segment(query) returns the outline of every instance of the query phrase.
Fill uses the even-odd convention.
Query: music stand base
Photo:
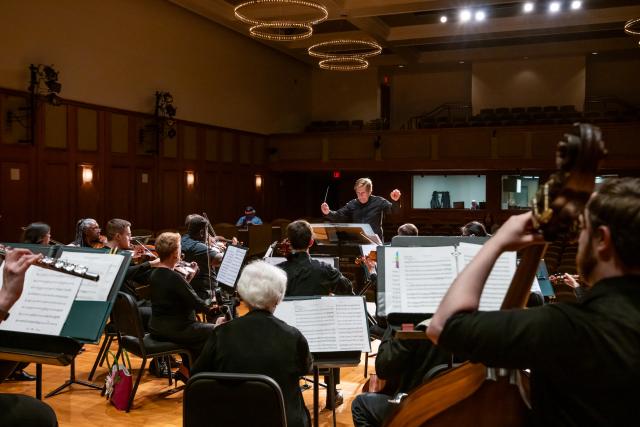
[[[72,384],[76,384],[95,389],[102,390],[102,387],[97,385],[97,384],[86,381],[81,380],[77,380],[75,376],[75,359],[70,362],[70,378],[64,383],[60,386],[54,390],[48,393],[45,397],[48,398],[56,395],[66,388],[71,386]]]

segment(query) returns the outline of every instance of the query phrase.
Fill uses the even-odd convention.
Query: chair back
[[[259,427],[287,427],[286,414],[282,392],[278,384],[271,378],[265,375],[255,374],[204,372],[192,376],[188,382],[184,391],[183,414],[183,427],[192,427],[208,425]]]
[[[131,336],[139,339],[141,344],[145,334],[143,327],[142,318],[135,300],[132,296],[123,292],[118,292],[115,304],[112,311],[111,316],[116,328],[121,335]]]
[[[248,258],[257,255],[264,254],[268,247],[272,242],[272,227],[270,223],[268,224],[256,225],[252,225],[248,227],[249,247]]]

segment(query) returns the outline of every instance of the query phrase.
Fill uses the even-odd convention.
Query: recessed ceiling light
[[[523,6],[523,10],[525,13],[529,13],[533,11],[534,9],[534,3],[530,2],[525,2]]]
[[[446,23],[448,19],[446,15],[444,15],[440,17],[440,22],[442,23]]]
[[[402,64],[400,64],[399,63],[398,68],[403,68],[406,66]]]
[[[599,53],[597,52],[592,52],[592,55],[596,55]]]
[[[528,56],[524,56],[523,59],[526,60],[530,58]]]
[[[484,21],[486,17],[486,13],[483,11],[477,11],[475,14],[475,20],[479,22],[482,21]]]
[[[468,22],[471,18],[471,11],[467,9],[463,9],[465,10],[460,11],[459,18],[461,22]]]
[[[463,64],[466,62],[464,60],[460,60],[459,63],[459,64]]]
[[[554,1],[549,4],[549,12],[554,13],[559,12],[561,8],[561,6],[560,2]]]
[[[570,6],[572,10],[576,10],[581,8],[582,6],[582,1],[580,0],[573,0]]]

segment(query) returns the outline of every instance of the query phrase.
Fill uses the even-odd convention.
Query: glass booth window
[[[530,202],[535,196],[539,186],[539,176],[511,175],[502,175],[502,188],[501,205],[502,209],[528,209]]]
[[[484,209],[486,204],[486,175],[413,175],[413,209]]]

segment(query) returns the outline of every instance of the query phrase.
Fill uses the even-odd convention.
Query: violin
[[[282,257],[286,257],[292,253],[292,247],[290,242],[288,238],[286,238],[281,241],[277,243],[276,242],[275,249],[276,253],[280,256]]]
[[[130,249],[133,253],[132,258],[135,264],[154,260],[158,258],[158,254],[155,250],[155,246],[151,245],[146,245],[142,243],[136,239],[130,239],[134,243]]]
[[[181,260],[176,263],[173,269],[175,271],[181,275],[189,283],[195,276],[199,270],[197,263],[195,262],[188,263],[188,262]]]
[[[501,371],[478,364],[466,362],[412,391],[386,425],[392,427],[445,426],[454,425],[494,426],[524,426],[526,414],[530,406],[527,401],[528,376],[515,370],[506,376],[500,376]],[[532,206],[535,229],[541,232],[547,242],[574,236],[579,232],[578,217],[583,210],[592,192],[598,165],[606,153],[599,129],[587,124],[578,124],[580,136],[565,134],[565,139],[559,142],[556,152],[556,164],[559,170],[540,188]],[[526,304],[530,288],[547,245],[533,245],[522,250],[522,257],[504,300],[501,309],[523,308]],[[485,405],[490,402],[497,405],[490,409]]]
[[[356,265],[364,265],[367,269],[370,275],[376,273],[377,267],[377,250],[371,250],[368,255],[364,255],[356,257],[354,261]]]

